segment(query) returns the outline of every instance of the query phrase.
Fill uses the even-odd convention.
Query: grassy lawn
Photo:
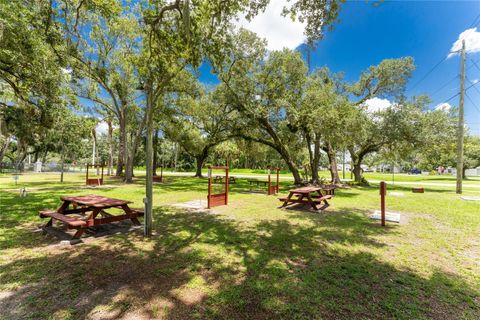
[[[456,183],[456,177],[450,174],[438,175],[411,175],[404,173],[397,173],[393,176],[391,173],[371,172],[366,172],[364,175],[366,179],[376,181],[383,180],[389,182],[419,182],[420,185],[422,182],[431,183],[454,184]],[[229,170],[231,176],[239,175],[258,176],[259,179],[267,179],[267,169],[240,169],[234,168]],[[471,176],[464,180],[463,182],[465,186],[480,185],[480,177],[476,176]],[[280,171],[280,177],[285,178],[292,178],[292,174],[287,170],[285,169]],[[319,173],[320,177],[323,177],[328,180],[330,179],[330,171],[320,171]],[[349,179],[353,178],[348,170],[345,174],[345,179]],[[163,174],[168,175],[174,170],[170,169],[165,169]],[[142,167],[138,167],[134,169],[142,173],[146,170]],[[343,173],[340,169],[339,174],[343,180]],[[207,171],[205,168],[202,173],[207,176]],[[195,172],[188,172],[193,176]],[[272,170],[272,178],[275,174]],[[160,174],[159,169],[157,174]]]
[[[426,187],[426,194],[412,194],[409,187],[391,186],[389,190],[404,194],[387,196],[387,209],[402,213],[402,224],[389,223],[384,229],[366,216],[379,206],[378,186],[338,190],[330,208],[323,212],[279,209],[277,197],[248,193],[248,182],[241,178],[231,189],[229,206],[218,207],[210,212],[191,212],[172,207],[174,203],[206,198],[206,180],[183,177],[168,177],[168,183],[154,185],[154,237],[144,240],[141,230],[98,237],[90,236],[76,246],[61,245],[55,236],[43,234],[39,228],[44,222],[37,215],[38,209],[58,207],[60,195],[98,194],[135,201],[133,207],[142,207],[144,180],[139,176],[133,184],[125,185],[113,178],[107,178],[107,186],[95,190],[83,188],[83,174],[67,174],[63,184],[58,183],[58,174],[31,174],[21,176],[17,187],[10,175],[0,175],[0,319],[264,319],[480,319],[480,202],[465,202],[448,187]],[[17,189],[24,185],[29,191],[27,198],[20,198]],[[480,189],[468,189],[465,194],[480,196]],[[282,195],[292,186],[286,181],[281,184]]]

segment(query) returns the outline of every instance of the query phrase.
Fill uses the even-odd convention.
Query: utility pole
[[[153,215],[153,145],[153,109],[155,101],[154,101],[152,89],[152,81],[148,80],[146,84],[146,97],[147,101],[146,116],[146,196],[144,199],[145,208],[144,217],[144,235],[147,237],[151,237],[152,233]]]
[[[465,40],[462,41],[461,60],[460,88],[459,114],[458,118],[457,139],[457,156],[456,193],[461,195],[462,191],[463,167],[463,155],[464,149],[463,145],[464,141],[464,96],[465,90],[464,86],[465,76]]]

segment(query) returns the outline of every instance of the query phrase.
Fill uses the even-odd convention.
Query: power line
[[[470,98],[468,94],[465,93],[465,95],[469,100],[478,112],[480,113],[480,109],[475,103],[473,100],[473,99]]]
[[[480,70],[480,68],[476,62],[472,59],[470,59],[474,66],[479,70]]]
[[[429,70],[419,81],[418,80],[410,90],[412,90],[414,89],[424,80],[442,63],[448,58],[448,56],[442,59]]]
[[[442,90],[455,80],[459,78],[459,75],[456,75],[447,82],[432,93],[429,95],[432,97]],[[471,64],[465,69],[468,71],[473,67],[475,66],[480,72],[480,66],[479,68],[478,64],[480,61],[480,60],[476,61],[476,63],[473,59],[469,59],[471,60],[473,64]],[[455,88],[458,89],[459,87]],[[480,18],[480,15],[479,16]],[[479,22],[480,24],[480,21]]]
[[[477,91],[480,95],[480,90],[476,87],[472,87]],[[472,82],[468,77],[466,77],[468,81],[472,84],[474,84],[473,80]]]
[[[448,99],[442,102],[445,103],[446,103],[450,101],[456,97],[460,95],[460,92],[456,93],[456,94],[452,96]],[[471,88],[475,86],[480,83],[480,80],[479,82],[473,83],[468,87],[465,89],[465,93],[466,92]]]
[[[433,96],[439,92],[455,80],[457,80],[459,76],[457,75],[455,76],[446,83],[443,85],[441,87],[431,94],[431,96]]]
[[[414,89],[430,75],[436,68],[446,60],[448,59],[448,54],[446,57],[442,59],[431,68],[421,79],[414,84],[412,88],[410,88],[410,91]],[[474,26],[476,27],[480,22],[479,17],[480,19],[480,14],[478,14],[472,22],[469,28],[471,28]],[[450,51],[449,54],[453,53],[457,53],[461,51],[462,50],[458,50],[456,51]],[[437,90],[440,91],[441,89]],[[477,21],[478,19],[478,23]]]
[[[475,18],[473,22],[470,24],[469,28],[471,28],[475,26],[475,27],[480,23],[480,19],[477,23],[477,21],[480,17],[480,14],[478,14]]]

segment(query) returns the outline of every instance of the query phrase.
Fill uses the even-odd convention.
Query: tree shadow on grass
[[[358,244],[370,248],[381,248],[384,244],[371,239],[378,234],[383,234],[386,230],[379,228],[364,229],[365,218],[354,212],[323,217],[311,215],[304,216],[309,222],[304,224],[283,219],[263,221],[253,224],[239,223],[217,215],[187,212],[170,208],[157,208],[155,214],[155,236],[150,240],[143,239],[140,232],[110,237],[102,241],[24,257],[3,264],[0,270],[0,286],[5,289],[0,295],[0,317],[12,319],[58,317],[109,319],[127,317],[141,319],[159,318],[170,319],[212,318],[227,319],[331,318],[340,319],[363,318],[375,319],[394,318],[436,318],[455,319],[464,315],[476,319],[480,315],[478,288],[473,288],[456,275],[436,270],[428,277],[419,276],[411,270],[397,268],[369,252],[354,249]]]

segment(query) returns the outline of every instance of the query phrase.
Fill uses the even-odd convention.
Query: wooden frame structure
[[[274,168],[269,168],[268,171],[268,184],[267,195],[274,195],[278,193],[279,193],[279,174],[280,168],[276,167]],[[272,185],[271,176],[271,170],[275,170],[276,172],[276,184]]]
[[[224,166],[208,166],[208,189],[207,204],[207,208],[209,209],[216,206],[224,205],[228,205],[228,188],[229,184],[228,169],[228,163]],[[225,184],[224,193],[212,194],[212,190],[213,176],[212,171],[215,169],[220,169],[225,170]]]
[[[86,167],[86,185],[89,186],[98,186],[103,185],[104,177],[104,165],[87,164]],[[92,168],[101,168],[101,177],[99,178],[89,178],[89,170],[90,166]]]

